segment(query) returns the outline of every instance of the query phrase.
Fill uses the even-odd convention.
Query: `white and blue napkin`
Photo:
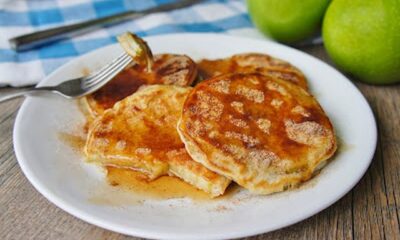
[[[246,11],[246,5],[244,0],[209,0],[190,7],[169,12],[149,15],[138,19],[107,27],[79,36],[36,49],[18,53],[10,48],[8,39],[23,34],[39,30],[96,18],[130,10],[141,10],[163,4],[174,2],[174,0],[0,0],[0,86],[10,85],[17,86],[36,84],[47,75],[66,62],[78,56],[107,45],[116,42],[115,36],[126,31],[130,31],[142,36],[171,33],[192,32],[226,32],[253,27]]]

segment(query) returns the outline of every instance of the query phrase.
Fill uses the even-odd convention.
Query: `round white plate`
[[[17,116],[14,131],[14,145],[16,156],[25,175],[38,191],[56,205],[73,215],[88,222],[107,229],[125,234],[149,238],[195,239],[235,238],[263,233],[290,225],[309,217],[328,207],[349,191],[361,178],[370,164],[375,150],[377,137],[376,124],[371,109],[362,95],[346,77],[328,65],[302,52],[272,42],[214,34],[177,34],[145,38],[155,53],[164,52],[186,54],[195,59],[224,57],[243,52],[255,52],[266,53],[290,62],[302,70],[307,77],[312,92],[319,101],[334,124],[337,134],[343,144],[334,158],[321,172],[318,176],[298,189],[267,196],[254,196],[243,190],[229,198],[214,201],[194,202],[189,199],[155,200],[137,201],[138,197],[133,193],[127,193],[107,185],[103,173],[97,167],[83,162],[82,156],[61,140],[59,136],[60,132],[77,132],[84,122],[84,118],[75,101],[68,100],[56,95],[29,97],[23,104]],[[112,45],[97,50],[76,59],[60,68],[41,82],[41,85],[54,84],[97,68],[108,62],[123,51],[118,45]]]

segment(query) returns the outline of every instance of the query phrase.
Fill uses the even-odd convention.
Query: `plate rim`
[[[375,117],[370,105],[364,96],[351,80],[350,80],[343,74],[325,62],[313,56],[296,49],[274,42],[266,40],[235,36],[227,34],[215,33],[175,33],[144,37],[145,40],[157,38],[192,37],[221,37],[239,39],[250,42],[254,41],[274,47],[285,48],[289,50],[308,58],[313,61],[316,61],[333,70],[348,82],[351,87],[357,94],[366,106],[367,111],[372,124],[372,147],[368,153],[368,162],[356,178],[357,180],[350,184],[346,189],[342,189],[341,194],[331,199],[327,203],[300,216],[293,216],[290,221],[287,221],[280,226],[274,227],[260,227],[252,231],[243,231],[199,236],[195,236],[188,234],[183,234],[177,235],[154,231],[148,231],[132,227],[130,228],[123,228],[117,224],[109,223],[80,209],[55,195],[44,185],[43,186],[33,172],[25,164],[28,158],[23,153],[21,143],[18,139],[21,134],[19,126],[23,120],[21,116],[27,107],[28,103],[32,100],[29,96],[22,103],[15,119],[13,130],[13,141],[14,151],[19,165],[25,176],[38,192],[51,202],[61,209],[77,218],[99,227],[115,232],[138,237],[152,238],[197,239],[234,238],[252,236],[269,232],[289,226],[304,220],[324,210],[336,202],[353,189],[365,174],[373,159],[376,150],[377,142],[377,126]],[[116,44],[111,44],[94,50],[72,59],[58,68],[53,72],[42,80],[38,85],[41,86],[60,72],[64,68],[72,64],[79,59],[87,56],[101,50],[105,51],[104,48],[114,48]]]

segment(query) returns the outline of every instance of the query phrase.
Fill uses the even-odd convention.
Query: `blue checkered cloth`
[[[39,49],[18,53],[10,49],[8,39],[23,34],[47,28],[101,17],[130,10],[141,10],[161,4],[171,3],[177,0],[1,0],[0,5],[0,85],[6,85],[19,86],[37,83],[46,75],[52,72],[61,65],[77,56],[112,43],[116,42],[115,36],[126,31],[134,32],[143,37],[151,35],[182,32],[225,32],[237,29],[253,27],[247,14],[244,0],[209,0],[190,7],[165,13],[152,14],[139,19],[126,22],[92,32],[43,47]]]

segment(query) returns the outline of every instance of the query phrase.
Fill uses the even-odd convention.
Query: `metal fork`
[[[132,62],[132,57],[125,53],[123,53],[115,59],[110,63],[94,73],[84,77],[81,77],[65,81],[57,85],[51,86],[47,86],[26,88],[18,92],[14,93],[9,93],[4,95],[0,95],[0,103],[15,98],[29,94],[30,95],[37,93],[44,92],[52,92],[57,93],[67,98],[76,98],[81,97],[94,92],[103,86],[108,82]]]

